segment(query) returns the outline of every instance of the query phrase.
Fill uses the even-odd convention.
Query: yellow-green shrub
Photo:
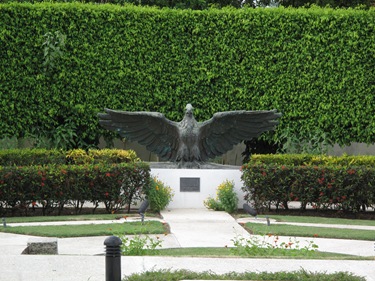
[[[232,213],[238,210],[237,209],[238,200],[236,192],[234,190],[234,182],[232,181],[226,180],[218,186],[216,199],[215,199],[211,197],[207,198],[204,202],[204,204],[207,208],[212,209],[218,211],[225,211],[231,213]]]
[[[138,162],[141,160],[137,157],[137,156],[135,151],[131,150],[113,149],[103,149],[99,150],[89,150],[89,155],[93,158],[95,162],[121,163]]]
[[[173,190],[163,182],[155,177],[151,180],[151,183],[149,188],[148,188],[146,192],[148,201],[149,201],[151,210],[158,212],[166,208],[168,204],[172,201],[174,194]]]

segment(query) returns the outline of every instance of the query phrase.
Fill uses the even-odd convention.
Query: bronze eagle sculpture
[[[249,140],[258,136],[265,131],[273,130],[278,123],[277,119],[281,117],[281,113],[277,113],[276,110],[266,111],[244,111],[246,110],[221,112],[215,113],[212,118],[203,122],[197,122],[193,114],[193,108],[191,104],[187,104],[184,118],[179,122],[175,122],[168,119],[162,113],[156,112],[133,112],[105,109],[105,113],[99,113],[99,122],[101,126],[109,130],[117,132],[120,136],[139,143],[146,146],[148,150],[158,155],[160,159],[172,162],[177,163],[179,168],[198,168],[209,159],[219,156],[233,148],[233,146],[244,140]]]

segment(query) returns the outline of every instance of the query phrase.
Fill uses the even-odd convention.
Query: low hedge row
[[[150,179],[149,166],[145,163],[140,162],[135,163],[106,164],[104,163],[97,164],[75,165],[51,165],[39,166],[35,165],[25,166],[10,166],[0,167],[0,213],[5,212],[10,209],[14,214],[17,210],[27,215],[30,209],[42,208],[43,216],[56,210],[59,215],[67,205],[73,205],[78,214],[86,202],[92,202],[94,205],[94,210],[103,202],[108,212],[113,212],[120,208],[128,207],[128,212],[130,209],[130,205],[143,198],[145,190],[148,188]]]
[[[255,154],[251,156],[250,163],[274,164],[285,165],[311,165],[342,166],[364,166],[371,167],[375,166],[375,156],[371,155],[363,155],[359,156],[357,155],[329,156],[325,155],[303,154]]]
[[[58,165],[65,164],[78,164],[111,163],[127,163],[140,161],[135,152],[131,150],[110,149],[92,150],[86,151],[82,149],[76,149],[67,151],[59,150],[35,149],[11,149],[7,150],[0,150],[0,166],[14,166],[43,165],[54,164]]]
[[[255,163],[250,163],[243,166],[243,170],[242,179],[244,183],[243,189],[246,201],[253,201],[257,210],[276,204],[276,208],[283,207],[288,209],[288,203],[294,201],[300,201],[302,210],[306,209],[307,206],[311,206],[315,209],[330,209],[341,210],[351,212],[357,212],[367,207],[375,207],[375,168],[363,166],[352,166],[348,167],[337,165],[294,165]]]

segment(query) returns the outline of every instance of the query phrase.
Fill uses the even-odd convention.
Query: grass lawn
[[[332,224],[353,225],[358,225],[375,226],[375,219],[374,220],[364,220],[354,219],[332,218],[321,217],[305,216],[299,216],[273,215],[269,215],[268,217],[272,219],[274,219],[279,222],[290,222],[307,223],[328,224]],[[265,218],[266,216],[264,215],[260,215],[259,217],[261,218]],[[374,218],[375,218],[375,214],[374,213]]]
[[[139,222],[127,222],[126,227],[122,224],[89,225],[69,226],[43,226],[7,227],[5,230],[0,223],[0,231],[31,235],[53,237],[70,237],[111,235],[114,233],[135,234],[159,234],[167,232],[166,226],[156,222],[157,228],[151,227],[150,230],[146,229],[146,224],[142,226]],[[361,230],[351,229],[339,230],[332,228],[326,228],[273,224],[269,226],[262,224],[250,223],[246,223],[245,226],[251,233],[262,235],[270,233],[282,236],[291,236],[312,237],[316,236],[322,238],[352,239],[363,240],[374,240],[374,231],[370,230]],[[100,214],[82,215],[60,216],[22,217],[15,217],[7,218],[7,223],[35,222],[97,220],[114,220],[119,217],[128,216],[138,217],[140,215],[134,214]],[[272,215],[270,217],[279,221],[308,223],[331,224],[362,225],[375,225],[375,221],[367,220],[358,220],[305,216],[288,216]],[[158,216],[154,213],[147,213],[146,216]]]
[[[316,237],[323,238],[349,239],[360,240],[366,240],[373,241],[375,238],[375,231],[371,230],[345,229],[330,228],[316,227],[298,226],[294,225],[272,224],[268,226],[264,224],[252,223],[246,223],[245,228],[251,233],[259,235],[272,234],[274,235],[285,236]]]
[[[122,234],[126,235],[137,234],[162,234],[168,231],[167,226],[158,221],[150,221],[143,224],[140,222],[132,222],[109,224],[72,225],[54,226],[27,226],[5,227],[1,226],[0,231],[2,232],[48,237],[57,237],[61,238],[70,237],[103,236],[106,236],[115,234],[117,235]]]
[[[219,257],[223,258],[228,257],[234,258],[232,257],[267,258],[276,258],[299,259],[317,259],[352,260],[373,260],[373,258],[361,257],[349,255],[325,252],[313,251],[309,251],[307,254],[306,251],[295,251],[280,249],[272,249],[272,254],[270,249],[258,249],[256,254],[251,256],[244,254],[245,253],[240,254],[232,248],[226,247],[221,248],[184,248],[164,249],[160,249],[146,252],[146,255],[169,256],[179,257],[180,256],[187,257],[191,256],[192,257]]]
[[[180,270],[174,271],[170,270],[148,271],[137,274],[133,274],[124,278],[123,281],[167,281],[190,280],[249,280],[267,280],[290,281],[294,280],[305,281],[305,280],[312,281],[365,281],[365,278],[342,272],[330,274],[310,272],[301,269],[300,271],[290,272],[282,272],[270,273],[266,272],[258,273],[251,272],[239,273],[234,272],[222,275],[211,272],[196,273],[188,270]],[[249,265],[249,272],[251,269],[251,265]]]
[[[64,221],[74,221],[97,220],[114,220],[121,217],[140,217],[139,214],[132,213],[130,214],[95,214],[75,215],[53,216],[42,216],[16,217],[12,217],[6,218],[6,223],[16,223],[37,222],[41,222]],[[146,213],[145,216],[148,217],[155,217],[158,215],[154,213]]]
[[[131,222],[108,224],[70,225],[56,226],[17,226],[4,228],[0,223],[0,231],[21,234],[37,236],[56,237],[62,238],[69,237],[102,236],[116,235],[149,234],[158,234],[169,233],[168,225],[162,223],[158,221],[148,221],[143,224],[140,222]],[[357,230],[345,229],[345,231],[337,231],[337,229],[298,226],[290,225],[273,225],[269,226],[261,224],[247,223],[245,226],[255,234],[263,235],[270,233],[275,235],[298,236],[302,236],[313,237],[315,233],[320,237],[345,238],[369,240],[374,240],[374,231]],[[250,257],[248,253],[236,253],[232,248],[196,248],[162,249],[147,252],[146,255],[177,256],[199,256],[222,257]],[[251,255],[251,257],[293,258],[326,259],[365,259],[367,258],[331,253],[324,253],[317,251],[312,251],[308,253],[295,251],[279,251],[276,248],[274,252],[258,250],[255,255]],[[90,220],[112,220],[122,216],[118,214],[95,214],[93,215],[63,216],[55,217],[31,217],[11,218],[7,219],[8,223],[25,222],[71,221]],[[327,218],[316,218],[318,223],[325,220]]]

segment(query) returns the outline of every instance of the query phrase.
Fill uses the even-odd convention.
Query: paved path
[[[232,216],[225,212],[218,212],[201,209],[172,209],[174,210],[161,212],[164,219],[170,226],[171,234],[176,237],[178,243],[177,247],[218,247],[233,246],[233,240],[236,235],[248,236],[248,233],[234,220]]]
[[[11,281],[48,280],[61,281],[88,281],[105,280],[105,266],[104,247],[103,243],[106,237],[66,238],[58,240],[59,255],[53,256],[33,256],[20,254],[26,246],[29,236],[0,233],[0,281]],[[224,273],[234,271],[242,272],[250,270],[259,272],[264,271],[274,272],[279,271],[293,271],[301,269],[331,273],[339,271],[347,271],[360,276],[364,276],[368,281],[375,281],[375,260],[358,261],[352,260],[305,260],[227,258],[151,257],[122,257],[122,273],[126,275],[147,270],[160,269],[187,269],[197,271],[206,271],[210,270],[219,273]],[[243,230],[231,216],[223,212],[216,212],[203,209],[188,209],[184,210],[174,209],[162,213],[164,220],[170,224],[172,234],[165,236],[161,235],[163,241],[163,247],[221,247],[230,246],[236,234],[248,238],[249,234]],[[319,250],[345,253],[364,256],[375,256],[374,242],[315,238],[315,243],[319,245]],[[307,238],[298,237],[297,239],[301,241]],[[288,241],[288,237],[280,237]]]

